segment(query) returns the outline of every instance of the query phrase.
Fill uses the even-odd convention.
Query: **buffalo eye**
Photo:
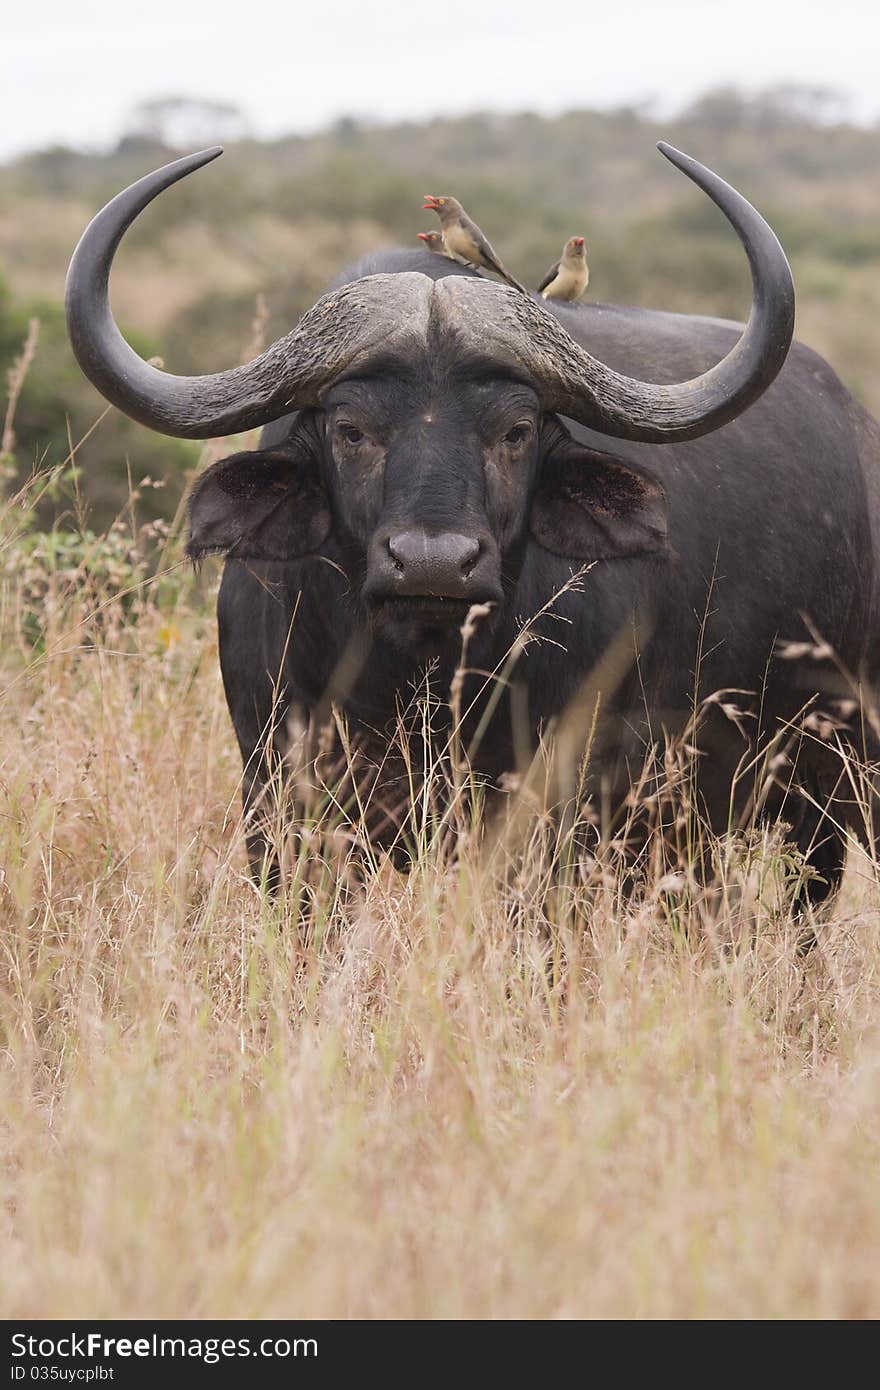
[[[526,442],[531,432],[531,425],[525,421],[516,425],[506,432],[503,438],[503,442],[512,447],[517,447]]]
[[[364,433],[354,425],[344,423],[340,423],[337,427],[339,434],[346,443],[350,445],[357,445],[364,441]]]

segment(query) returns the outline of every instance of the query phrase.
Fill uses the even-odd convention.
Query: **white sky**
[[[732,82],[749,90],[782,80],[836,87],[851,96],[856,117],[880,119],[880,4],[875,0],[734,0],[530,0],[384,0],[382,6],[350,0],[149,0],[32,0],[28,5],[5,0],[0,28],[0,80],[3,90],[0,157],[52,142],[102,146],[117,137],[129,107],[143,98],[173,94],[228,99],[243,107],[257,135],[311,130],[340,114],[415,119],[476,109],[558,111],[577,106],[603,106],[654,98],[662,110],[673,110],[709,87]]]

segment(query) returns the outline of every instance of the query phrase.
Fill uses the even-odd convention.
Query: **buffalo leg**
[[[800,880],[793,901],[793,909],[796,919],[803,923],[803,930],[798,941],[799,954],[808,954],[816,944],[816,934],[811,915],[833,900],[840,887],[844,872],[847,847],[845,835],[839,824],[841,808],[836,802],[823,797],[819,782],[812,778],[806,781],[801,813],[795,828],[795,841],[804,859],[807,871]]]

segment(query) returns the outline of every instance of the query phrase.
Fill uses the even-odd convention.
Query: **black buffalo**
[[[405,758],[389,754],[389,739],[412,695],[428,682],[446,692],[461,652],[461,622],[473,605],[486,605],[468,648],[465,698],[472,730],[493,701],[474,759],[475,772],[497,786],[591,682],[603,715],[591,741],[591,778],[610,805],[622,801],[648,750],[690,725],[704,697],[734,691],[706,705],[695,732],[699,805],[712,827],[721,831],[748,810],[787,817],[817,873],[806,886],[818,901],[840,881],[848,828],[861,829],[845,776],[820,736],[804,738],[794,767],[781,759],[808,709],[841,694],[849,676],[870,683],[877,664],[878,429],[819,356],[791,341],[795,297],[785,256],[767,225],[741,196],[689,157],[661,148],[724,212],[742,240],[752,268],[753,302],[749,324],[602,305],[544,305],[424,251],[390,251],[354,268],[305,315],[296,329],[248,366],[202,378],[174,378],[141,361],[118,334],[106,299],[110,264],[124,230],[157,193],[212,158],[215,151],[178,161],[122,192],[90,225],[74,257],[68,282],[68,322],[78,361],[100,390],[128,414],[165,434],[210,438],[268,422],[258,452],[234,454],[206,471],[192,492],[190,555],[227,555],[218,608],[222,675],[244,762],[251,862],[263,865],[269,784],[291,727],[341,706],[360,765],[374,773],[369,831],[380,842],[397,837],[413,790]],[[516,644],[522,625],[542,610],[533,642]],[[780,657],[783,642],[800,642],[801,660]],[[409,729],[416,765],[421,725],[416,714]],[[874,736],[860,732],[859,752],[874,756]],[[504,669],[503,695],[484,675]]]

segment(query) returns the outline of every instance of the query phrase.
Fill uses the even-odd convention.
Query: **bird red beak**
[[[437,197],[434,195],[424,195],[425,199],[423,206],[423,210],[436,210],[437,202]]]
[[[429,240],[429,234],[425,233],[418,233],[417,235],[418,239],[420,239],[426,242]]]
[[[584,246],[584,237],[577,237],[575,240],[577,246],[582,247]]]

